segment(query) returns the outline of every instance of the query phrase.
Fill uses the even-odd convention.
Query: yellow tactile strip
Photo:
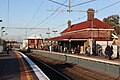
[[[31,72],[30,71],[29,67],[27,66],[29,66],[24,60],[22,56],[17,52],[15,52],[19,61],[20,69],[20,76],[21,80],[33,80],[33,77]]]

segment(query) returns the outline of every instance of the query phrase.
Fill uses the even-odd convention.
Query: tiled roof
[[[71,35],[59,36],[57,37],[51,38],[48,40],[53,40],[58,41],[68,39],[86,39],[90,37],[90,35],[83,34],[75,35],[77,34],[73,34]]]
[[[88,28],[96,28],[107,29],[111,29],[112,27],[103,22],[96,18],[94,18],[93,22],[91,21],[86,21],[76,24],[72,25],[71,28],[69,28],[65,29],[62,33],[61,31],[61,34],[64,33],[73,31],[80,30]]]
[[[50,38],[47,40],[55,41],[59,41],[73,39],[86,39],[91,38],[91,34],[84,33],[80,34],[79,33],[77,34],[73,34],[69,35],[61,36]],[[99,34],[99,37],[92,37],[92,38],[100,40],[105,39],[103,40],[108,40],[107,36],[106,38],[107,35],[106,34],[102,35],[104,34]]]

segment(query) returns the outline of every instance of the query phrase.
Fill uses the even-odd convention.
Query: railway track
[[[72,79],[68,77],[56,70],[51,67],[42,61],[41,61],[37,58],[34,57],[30,55],[26,55],[37,65],[39,66],[37,67],[41,67],[40,68],[50,79],[51,80],[70,80]]]
[[[49,79],[54,80],[119,80],[115,78],[110,76],[111,75],[103,74],[105,73],[100,73],[95,71],[83,68],[76,65],[71,64],[63,62],[53,59],[45,57],[44,57],[39,54],[37,54],[33,53],[28,55],[33,58],[30,58],[39,66],[40,64],[40,67],[43,71],[44,73],[46,72],[51,73],[46,76],[51,77],[51,78]],[[46,64],[45,65],[47,64],[52,67],[52,70],[54,67],[55,71],[56,72],[56,71],[58,72],[59,70],[60,74],[58,75],[56,75],[57,73],[53,73],[48,71],[50,70],[46,70],[48,67],[44,68],[45,67],[41,67],[44,63],[45,62]],[[64,74],[66,78],[62,77],[64,78],[60,79],[62,78],[58,76],[61,75],[59,76],[64,76]],[[56,78],[53,77],[57,76],[56,77]],[[42,63],[39,63],[40,62]],[[44,70],[45,68],[45,71]],[[62,75],[61,74],[62,72]]]

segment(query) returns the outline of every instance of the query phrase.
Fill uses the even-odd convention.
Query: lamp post
[[[0,46],[2,43],[2,38],[0,41]],[[3,21],[1,20],[0,20],[1,23]],[[2,31],[2,28],[1,29]]]
[[[59,32],[57,31],[53,31],[54,35],[55,38],[56,34],[55,36],[56,32]]]
[[[3,47],[3,39],[2,41],[3,33],[6,31],[1,31],[1,44]]]
[[[9,34],[5,32],[6,33],[2,35],[4,35],[4,39],[8,39],[7,38],[6,36]]]
[[[3,35],[3,33],[6,32],[2,30],[6,27],[1,27],[1,40]]]
[[[1,38],[2,40],[3,36],[3,33],[5,33],[5,31],[2,31]]]
[[[2,30],[6,27],[1,27],[1,31]]]
[[[49,39],[50,37],[50,33],[49,32],[45,34],[49,35],[48,36]]]
[[[57,31],[53,31],[54,33],[54,38]]]
[[[7,33],[5,33],[5,36],[9,34]]]

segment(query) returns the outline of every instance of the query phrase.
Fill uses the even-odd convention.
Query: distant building
[[[31,36],[30,36],[27,38],[28,42],[28,48],[33,49],[41,49],[42,44],[43,42],[43,38],[42,40],[41,36],[39,36],[35,34]]]
[[[98,43],[103,44],[103,43],[107,45],[110,41],[110,44],[112,44],[112,40],[113,40],[112,36],[112,32],[115,30],[110,26],[96,18],[94,18],[94,13],[96,12],[92,9],[88,9],[87,13],[88,17],[87,15],[87,21],[81,22],[82,23],[73,24],[72,26],[72,23],[69,19],[68,24],[68,28],[63,31],[59,34],[61,34],[61,36],[55,37],[48,39],[51,41],[58,41],[58,44],[63,46],[64,47],[68,47],[66,48],[70,51],[71,48],[74,48],[78,46],[76,45],[80,45],[81,47],[81,52],[82,54],[85,50],[85,46],[88,45],[92,46],[90,47],[92,48],[93,46],[91,45]],[[91,50],[92,53],[92,49]]]
[[[4,51],[5,49],[8,45],[11,49],[18,50],[20,49],[20,45],[23,43],[19,42],[18,42],[14,40],[5,40],[3,45]]]

